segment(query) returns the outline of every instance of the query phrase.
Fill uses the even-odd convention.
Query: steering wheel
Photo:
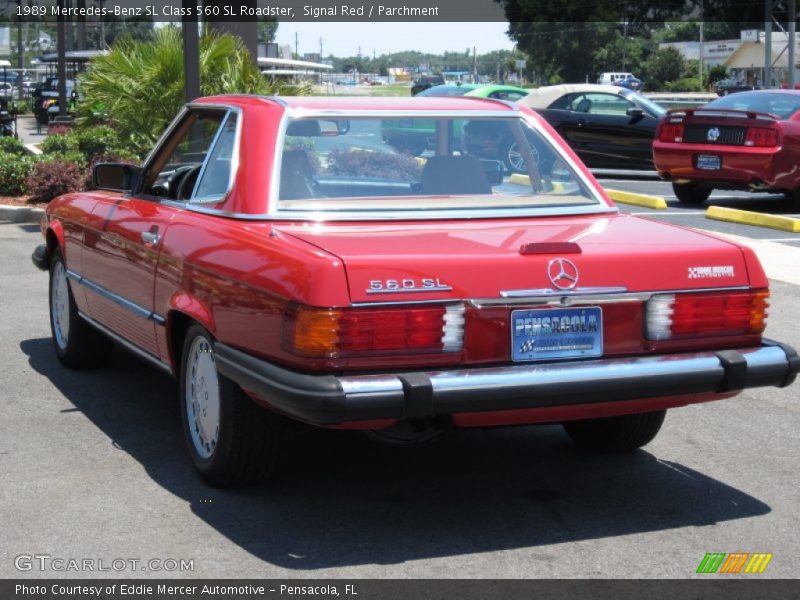
[[[194,165],[196,166],[187,167],[183,175],[175,187],[175,198],[178,200],[187,200],[191,196],[198,178],[202,165]]]

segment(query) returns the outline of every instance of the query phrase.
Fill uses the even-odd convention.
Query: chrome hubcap
[[[64,349],[68,343],[69,329],[69,292],[65,269],[62,262],[55,263],[51,288],[51,316],[54,334],[56,342],[59,348]]]
[[[185,398],[189,430],[194,447],[200,457],[209,458],[214,452],[218,441],[220,417],[220,394],[218,377],[211,345],[205,337],[198,336],[191,344],[187,361],[185,388]]]
[[[519,150],[516,141],[509,146],[507,153],[507,160],[509,165],[515,170],[521,172],[525,172],[527,169],[522,154]],[[538,150],[531,144],[530,149],[534,159],[534,163],[538,166],[539,162],[539,157]]]

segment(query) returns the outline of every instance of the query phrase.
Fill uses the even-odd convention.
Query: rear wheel
[[[190,455],[196,469],[207,482],[215,486],[228,487],[256,483],[267,478],[274,469],[284,424],[283,418],[260,407],[233,382],[219,373],[216,368],[212,338],[204,328],[195,324],[187,332],[182,350],[180,389],[184,432]]]
[[[79,368],[100,366],[106,364],[110,358],[113,342],[107,337],[95,329],[79,316],[77,307],[67,277],[67,271],[61,251],[56,249],[53,254],[50,265],[49,300],[50,323],[54,348],[61,363],[71,368]]]
[[[694,182],[685,182],[683,183],[673,182],[672,186],[675,195],[680,202],[688,204],[701,204],[707,200],[713,190],[710,188],[700,187]]]
[[[795,209],[800,210],[800,188],[790,191],[785,192],[786,198],[791,201]]]
[[[567,434],[577,446],[588,450],[601,451],[631,451],[646,445],[655,438],[664,421],[666,410],[652,412],[599,419],[565,422],[563,426]]]

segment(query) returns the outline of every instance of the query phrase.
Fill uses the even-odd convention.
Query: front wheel
[[[217,487],[231,487],[255,483],[266,479],[274,469],[283,429],[283,418],[260,407],[233,382],[219,373],[216,367],[212,339],[209,333],[199,325],[193,325],[187,332],[182,351],[180,388],[183,428],[190,455],[196,469],[207,482]]]
[[[653,440],[659,431],[664,421],[666,410],[605,418],[566,422],[563,426],[567,434],[578,447],[589,450],[619,452],[631,451],[646,445]]]
[[[706,201],[712,192],[712,188],[700,187],[694,182],[673,182],[672,186],[675,195],[680,202],[693,205],[700,204]]]
[[[512,139],[508,139],[501,145],[500,152],[500,157],[506,169],[509,173],[528,173],[528,169],[523,156],[516,142]],[[537,168],[539,167],[539,153],[535,146],[531,145],[530,150]]]
[[[67,367],[73,368],[96,367],[107,363],[111,355],[113,343],[110,339],[95,329],[80,317],[69,283],[63,255],[57,248],[53,254],[50,264],[49,299],[50,324],[54,348],[59,361]]]

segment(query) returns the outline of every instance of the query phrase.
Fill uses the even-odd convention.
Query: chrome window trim
[[[608,205],[596,185],[589,180],[582,168],[564,152],[554,138],[530,116],[520,111],[519,107],[503,101],[494,101],[512,110],[358,110],[328,110],[297,108],[288,109],[283,113],[276,137],[267,213],[263,215],[235,213],[228,213],[224,215],[232,218],[262,220],[295,220],[315,222],[340,221],[431,220],[467,220],[472,219],[562,216],[594,214],[614,214],[619,212],[617,207]],[[351,118],[433,118],[437,117],[458,118],[480,118],[523,119],[525,123],[537,132],[571,168],[596,203],[590,206],[513,209],[490,208],[470,210],[462,209],[450,209],[403,211],[389,210],[382,212],[374,209],[366,210],[317,212],[282,210],[278,209],[281,161],[288,122],[290,118]]]
[[[67,278],[93,291],[99,295],[119,305],[139,317],[154,321],[158,325],[165,325],[166,318],[152,311],[133,302],[122,296],[117,294],[98,284],[93,281],[88,279],[74,271],[67,269]]]
[[[172,368],[166,363],[162,361],[157,357],[142,349],[123,337],[98,322],[79,310],[78,315],[90,325],[118,343],[137,356],[172,375]]]
[[[225,193],[208,200],[203,200],[200,204],[214,204],[224,201],[230,193],[238,173],[240,144],[243,124],[243,116],[241,108],[236,106],[218,103],[199,103],[194,102],[185,104],[158,140],[142,164],[142,169],[145,174],[149,171],[152,162],[165,142],[175,131],[180,123],[191,110],[211,110],[226,111],[223,119],[201,167],[201,173],[198,177],[198,182],[208,162],[211,151],[216,144],[223,126],[229,117],[230,113],[234,113],[237,119],[236,138],[235,140],[227,189]],[[182,201],[175,199],[143,194],[140,189],[132,195],[161,202],[170,206],[185,208],[192,203],[192,199]],[[196,191],[197,182],[192,193]]]

